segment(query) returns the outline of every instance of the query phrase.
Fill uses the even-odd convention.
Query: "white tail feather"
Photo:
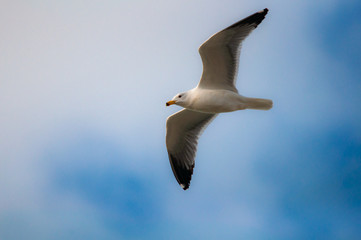
[[[246,98],[246,108],[249,109],[267,110],[271,109],[273,107],[273,103],[272,100],[267,99],[253,98]]]

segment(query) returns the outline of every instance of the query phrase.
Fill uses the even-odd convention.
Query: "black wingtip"
[[[269,10],[267,9],[269,8],[264,8],[263,10],[250,16],[248,20],[250,21],[248,22],[250,22],[254,21],[252,22],[256,23],[255,29],[258,25],[263,21]]]
[[[179,162],[176,157],[171,154],[169,154],[169,157],[172,170],[176,179],[178,183],[182,188],[183,190],[187,190],[189,188],[193,172],[194,164],[191,166],[189,168],[181,165],[174,165],[178,162]]]
[[[187,190],[189,188],[189,184],[180,184],[180,186],[181,186],[183,190]]]
[[[263,20],[267,14],[269,10],[267,9],[269,8],[264,8],[264,9],[249,16],[239,21],[228,27],[223,30],[224,31],[240,26],[244,24],[254,24],[254,28],[258,28],[257,27]]]

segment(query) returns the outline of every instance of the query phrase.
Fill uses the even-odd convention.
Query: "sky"
[[[361,95],[361,2],[354,0],[287,1],[283,0],[267,1],[224,0],[164,1],[113,1],[1,0],[0,13],[0,240],[31,239],[259,239],[359,239],[361,234]],[[165,122],[167,117],[180,109],[177,105],[166,108],[165,103],[177,93],[196,87],[201,75],[202,65],[197,49],[212,34],[265,7],[269,9],[266,19],[245,41],[242,48],[237,86],[241,95],[273,99],[274,107],[269,111],[246,110],[219,115],[200,137],[193,178],[189,190],[183,191],[177,183],[171,170],[165,145]]]

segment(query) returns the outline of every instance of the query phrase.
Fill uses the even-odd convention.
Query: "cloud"
[[[101,3],[31,3],[7,2],[1,10],[0,28],[4,30],[0,46],[3,54],[1,59],[0,122],[1,193],[0,206],[1,237],[7,239],[35,238],[50,239],[56,234],[59,239],[179,238],[250,238],[257,239],[352,238],[360,234],[356,224],[359,218],[360,186],[360,138],[357,133],[360,129],[360,84],[357,78],[359,51],[357,29],[359,22],[356,12],[359,4],[336,1],[256,2],[235,1],[217,2],[202,1],[190,2],[108,2]],[[271,10],[266,19],[243,44],[238,87],[245,96],[272,98],[275,107],[269,112],[244,111],[220,115],[207,129],[201,139],[191,188],[186,192],[181,190],[172,176],[164,144],[165,118],[177,109],[164,107],[164,103],[176,93],[195,86],[201,74],[201,63],[197,50],[198,46],[212,34],[242,17],[266,6]],[[343,34],[334,34],[335,28]]]

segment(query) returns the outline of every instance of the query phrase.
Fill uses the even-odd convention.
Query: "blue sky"
[[[361,100],[361,4],[357,1],[326,0],[316,1],[204,1],[2,1],[0,14],[0,239],[301,239],[358,239],[361,234],[361,110],[359,104]],[[200,140],[194,173],[190,189],[184,192],[176,182],[171,171],[165,146],[165,119],[179,107],[165,107],[165,103],[177,93],[194,87],[200,78],[202,66],[197,49],[210,35],[265,7],[270,10],[265,20],[243,44],[237,88],[245,96],[274,99],[274,108],[269,111],[242,111],[220,115],[206,130]]]

